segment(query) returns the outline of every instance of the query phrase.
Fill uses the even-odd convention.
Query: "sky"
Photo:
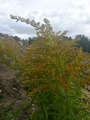
[[[26,38],[35,36],[35,31],[33,27],[24,23],[18,22],[15,21],[10,18],[10,14],[20,16],[25,18],[29,18],[31,20],[33,19],[37,21],[38,23],[39,21],[42,23],[44,18],[47,18],[51,23],[51,24],[56,32],[61,31],[68,30],[68,31],[67,35],[70,36],[75,37],[75,35],[79,34],[83,34],[88,37],[90,38],[90,0],[0,0],[0,33],[8,34],[10,35],[17,36],[21,38]]]

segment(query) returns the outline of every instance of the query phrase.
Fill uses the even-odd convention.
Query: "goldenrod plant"
[[[16,61],[19,61],[20,59],[20,62],[23,57],[24,52],[23,52],[22,48],[14,39],[10,38],[6,38],[4,39],[0,39],[0,63],[7,65],[8,67],[12,67],[16,65]]]
[[[86,64],[87,61],[90,60],[90,54],[86,53],[83,52],[81,48],[77,48],[76,40],[68,41],[65,36],[67,32],[67,31],[55,33],[48,19],[44,18],[44,24],[39,23],[41,22],[36,22],[33,20],[26,19],[19,16],[15,16],[11,15],[11,18],[16,20],[17,21],[26,22],[24,23],[29,24],[35,28],[37,36],[37,40],[28,47],[20,64],[20,60],[19,62],[19,66],[15,64],[15,70],[19,70],[19,75],[23,85],[24,85],[28,96],[31,97],[31,101],[30,109],[31,113],[30,116],[30,120],[89,120],[90,118],[90,104],[85,103],[83,99],[85,94],[84,89],[86,85],[90,85],[90,74],[86,75],[85,73],[89,68],[90,70],[90,64]]]

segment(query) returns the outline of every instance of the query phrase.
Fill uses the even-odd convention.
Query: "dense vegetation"
[[[25,87],[26,93],[30,98],[31,96],[30,104],[26,105],[25,107],[30,109],[30,118],[27,118],[27,120],[89,120],[90,118],[90,104],[87,104],[85,98],[86,93],[85,88],[88,85],[90,85],[90,76],[89,72],[86,76],[85,72],[89,69],[90,69],[90,64],[87,63],[90,59],[90,54],[88,53],[84,53],[82,49],[77,47],[77,39],[69,40],[65,37],[67,31],[55,33],[49,21],[45,18],[44,20],[44,24],[37,23],[33,20],[31,21],[28,19],[10,15],[12,19],[16,19],[18,21],[24,22],[31,25],[35,27],[37,36],[32,44],[29,45],[26,51],[21,50],[20,46],[17,47],[18,52],[13,49],[14,47],[9,46],[9,44],[5,45],[4,41],[1,41],[0,46],[1,44],[0,51],[0,55],[2,54],[3,57],[0,57],[0,62],[2,62],[7,65],[8,61],[10,62],[9,67],[12,69],[16,70],[18,74],[18,78],[22,83]],[[3,58],[4,60],[6,62],[3,62]],[[17,119],[16,116],[15,119]]]
[[[90,39],[84,35],[76,35],[75,38],[76,41],[77,39],[77,47],[82,48],[83,51],[86,52],[90,53]],[[27,40],[27,41],[29,45],[36,40],[37,37],[33,37],[31,38],[30,36]],[[65,36],[65,39],[69,40],[73,40],[72,37],[69,37]]]

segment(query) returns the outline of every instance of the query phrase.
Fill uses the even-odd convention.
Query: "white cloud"
[[[5,33],[7,33],[13,35],[17,34],[18,36],[22,36],[22,38],[25,34],[25,36],[34,35],[35,33],[35,32],[32,27],[25,25],[27,24],[21,23],[17,23],[14,21],[10,19],[10,14],[17,15],[28,18],[33,19],[34,19],[37,21],[42,21],[42,19],[46,17],[47,18],[50,20],[55,30],[56,31],[61,30],[61,31],[65,30],[69,30],[69,32],[68,34],[73,36],[77,34],[84,34],[89,37],[90,37],[90,0],[0,0],[0,32]],[[30,29],[30,34],[29,32]]]

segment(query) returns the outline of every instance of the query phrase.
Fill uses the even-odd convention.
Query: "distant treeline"
[[[90,39],[87,39],[89,38],[84,36],[84,35],[78,35],[74,38],[78,40],[77,43],[78,43],[78,47],[82,47],[83,51],[86,52],[90,53]]]
[[[90,53],[90,39],[84,35],[79,34],[81,35],[76,35],[75,38],[77,41],[77,45],[78,47],[83,49],[84,52],[86,52]],[[6,38],[10,39],[11,38],[17,41],[18,42],[19,42],[23,45],[27,47],[27,46],[31,44],[38,39],[36,38],[38,37],[30,37],[27,39],[22,39],[22,41],[19,37],[15,36],[10,36],[7,34],[0,33],[0,39],[1,39],[5,40]],[[72,37],[69,37],[65,36],[65,39],[68,40],[73,40]]]

